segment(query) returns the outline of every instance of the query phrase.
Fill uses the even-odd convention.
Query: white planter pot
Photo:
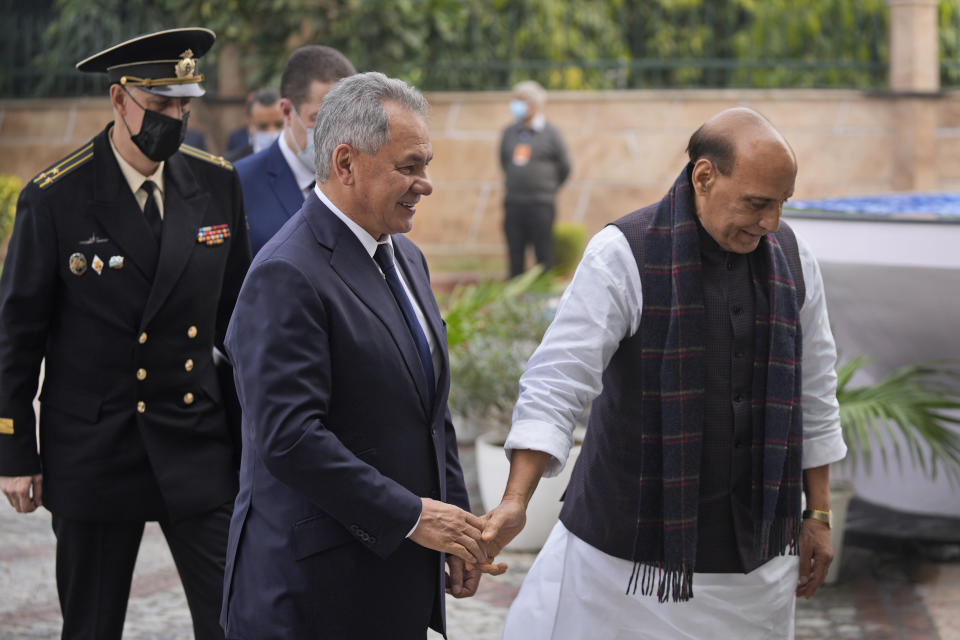
[[[566,465],[558,476],[541,480],[527,508],[527,518],[525,527],[505,548],[511,551],[537,551],[542,547],[558,519],[562,504],[560,499],[567,486],[580,449],[578,444],[571,449]],[[485,510],[489,511],[498,505],[502,497],[509,473],[509,462],[504,453],[501,442],[493,435],[486,433],[477,437],[475,446],[478,481],[481,498]]]

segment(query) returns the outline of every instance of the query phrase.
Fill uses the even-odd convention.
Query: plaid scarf
[[[640,496],[633,553],[634,567],[626,590],[651,595],[655,589],[660,602],[690,600],[697,543],[697,522],[704,405],[705,316],[698,229],[690,181],[692,165],[688,165],[656,209],[643,237],[641,345],[641,456],[639,470]],[[796,555],[800,529],[802,424],[800,401],[801,338],[795,284],[776,236],[766,235],[749,257],[755,298],[755,354],[752,389],[752,485],[751,504],[757,553],[765,560],[787,551]]]

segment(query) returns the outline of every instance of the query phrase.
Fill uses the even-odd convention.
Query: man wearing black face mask
[[[159,521],[182,579],[197,638],[223,638],[218,622],[227,533],[237,484],[234,462],[237,453],[223,403],[233,384],[219,385],[212,355],[221,342],[250,258],[239,181],[228,162],[182,143],[192,98],[203,95],[196,60],[210,48],[216,36],[207,29],[176,29],[141,36],[108,49],[76,65],[82,71],[108,73],[114,120],[94,139],[37,176],[20,194],[14,231],[0,281],[0,488],[16,511],[26,513],[46,505],[57,539],[56,576],[64,622],[62,638],[120,639],[136,555],[146,521]],[[43,359],[46,369],[41,399],[38,454],[33,400]]]

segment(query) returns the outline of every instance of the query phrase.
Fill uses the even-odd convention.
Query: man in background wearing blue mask
[[[337,50],[327,46],[309,45],[297,49],[290,57],[281,76],[280,107],[283,117],[283,130],[279,138],[265,149],[238,161],[236,167],[241,184],[249,226],[251,250],[254,255],[302,205],[306,196],[313,188],[315,177],[314,138],[313,125],[325,95],[338,80],[356,73],[352,64]]]
[[[555,217],[555,194],[569,174],[570,165],[565,146],[558,130],[544,119],[543,110],[547,92],[535,81],[524,81],[514,87],[510,110],[516,121],[505,130],[500,145],[500,163],[505,173],[504,228],[508,249],[510,278],[524,272],[526,246],[533,244],[537,262],[549,270],[553,265],[552,228]]]
[[[283,114],[280,108],[280,96],[278,91],[270,88],[261,88],[252,92],[246,104],[246,111],[247,121],[245,126],[231,134],[228,149],[224,156],[227,160],[234,162],[265,149],[275,142],[283,130],[284,124]]]

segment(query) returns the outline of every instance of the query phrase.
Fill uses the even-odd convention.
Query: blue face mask
[[[528,107],[525,101],[516,98],[511,100],[510,105],[510,111],[514,118],[518,119],[524,119],[528,114]]]
[[[276,131],[256,131],[252,133],[250,137],[253,153],[256,153],[270,146],[280,135],[280,130]]]
[[[298,158],[303,164],[307,168],[312,172],[316,171],[315,143],[314,140],[314,127],[307,127],[296,111],[294,111],[300,124],[304,128],[306,135],[306,144],[304,149],[297,151]]]

